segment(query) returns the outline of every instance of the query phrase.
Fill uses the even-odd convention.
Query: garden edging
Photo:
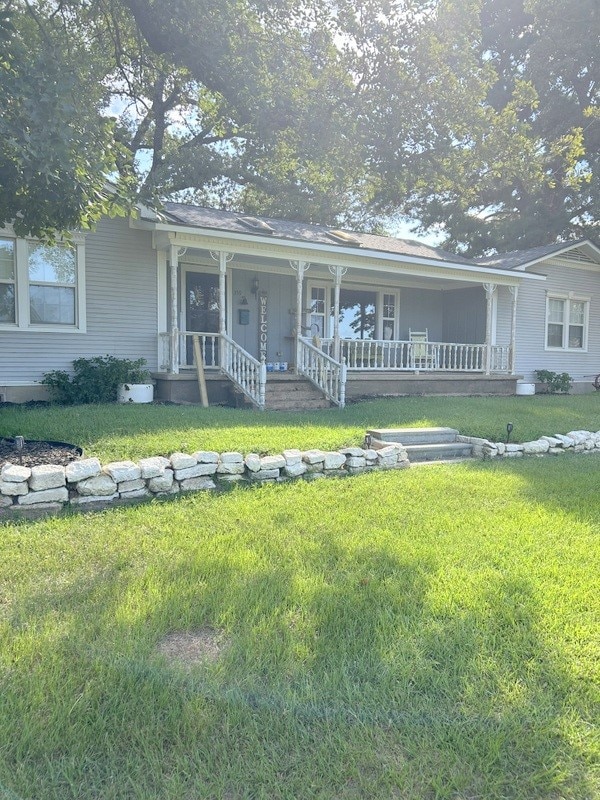
[[[0,514],[28,509],[58,511],[65,507],[92,507],[117,501],[169,496],[184,492],[214,490],[221,484],[240,482],[254,483],[279,482],[299,478],[311,479],[352,475],[376,470],[403,469],[410,466],[406,449],[400,444],[392,444],[377,450],[350,446],[336,451],[286,449],[281,455],[244,454],[237,452],[198,451],[192,454],[177,452],[168,457],[159,456],[141,459],[137,463],[129,460],[103,464],[95,457],[71,462],[67,466],[49,465],[27,467],[12,463],[4,465],[0,471]],[[458,435],[458,440],[473,445],[473,456],[481,458],[501,458],[600,450],[600,432],[572,431],[565,435],[556,434],[520,444],[493,442],[483,438]]]

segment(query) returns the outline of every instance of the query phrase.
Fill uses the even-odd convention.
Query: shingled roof
[[[341,231],[350,238],[344,241],[336,237],[335,232],[340,229],[301,222],[284,220],[267,217],[256,217],[260,222],[265,223],[271,228],[272,232],[258,228],[254,231],[242,220],[244,214],[177,203],[167,202],[164,207],[164,211],[169,221],[186,226],[243,233],[251,233],[262,236],[268,235],[275,239],[282,239],[330,245],[334,244],[408,256],[453,263],[473,264],[473,262],[443,250],[415,240],[403,239],[353,231]]]

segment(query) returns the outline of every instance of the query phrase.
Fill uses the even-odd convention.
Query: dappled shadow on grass
[[[187,499],[171,509],[173,515],[187,513],[196,519],[197,531],[168,544],[159,536],[160,525],[170,526],[168,506],[158,507],[143,533],[155,537],[162,555],[143,564],[134,556],[108,555],[101,569],[22,599],[11,618],[12,627],[31,630],[30,646],[17,651],[18,672],[9,672],[2,703],[28,724],[15,729],[4,758],[15,791],[39,798],[60,797],[268,797],[539,798],[592,796],[583,744],[574,745],[569,726],[584,712],[578,688],[560,654],[540,634],[540,602],[526,574],[495,565],[478,570],[456,560],[454,574],[435,548],[415,555],[406,539],[401,547],[392,531],[370,530],[366,509],[356,510],[349,524],[363,529],[328,530],[326,506],[299,519],[288,513],[289,504],[306,495],[283,486],[262,493],[274,506],[264,517],[264,536],[259,542],[245,535],[259,513],[257,499],[236,510],[230,525],[213,532],[205,529],[206,504]],[[177,670],[154,653],[157,642],[168,632],[208,626],[226,630],[231,644],[219,660],[192,671]],[[119,512],[135,526],[144,518],[138,512]],[[233,514],[232,498],[220,499],[221,513]]]

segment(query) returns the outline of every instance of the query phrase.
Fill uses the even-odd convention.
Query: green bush
[[[567,372],[558,373],[547,370],[536,370],[535,373],[537,380],[545,386],[547,392],[552,394],[560,392],[564,393],[568,393],[572,385],[572,378]]]
[[[62,370],[56,370],[46,373],[40,383],[47,386],[52,401],[62,405],[115,402],[117,398],[117,390],[120,383],[147,383],[150,377],[146,366],[146,360],[142,358],[136,360],[116,358],[110,355],[87,358],[73,360],[73,376]]]

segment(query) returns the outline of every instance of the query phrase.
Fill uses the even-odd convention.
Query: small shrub
[[[52,400],[58,404],[67,405],[85,403],[103,403],[116,401],[118,384],[127,383],[147,383],[150,377],[146,366],[146,360],[142,358],[136,360],[122,359],[108,355],[73,360],[73,376],[69,375],[66,371],[56,370],[45,373],[41,383],[47,387]]]
[[[568,393],[572,385],[572,378],[567,372],[558,373],[547,370],[536,370],[535,373],[537,380],[545,386],[547,392],[552,394],[561,392],[564,393]]]

